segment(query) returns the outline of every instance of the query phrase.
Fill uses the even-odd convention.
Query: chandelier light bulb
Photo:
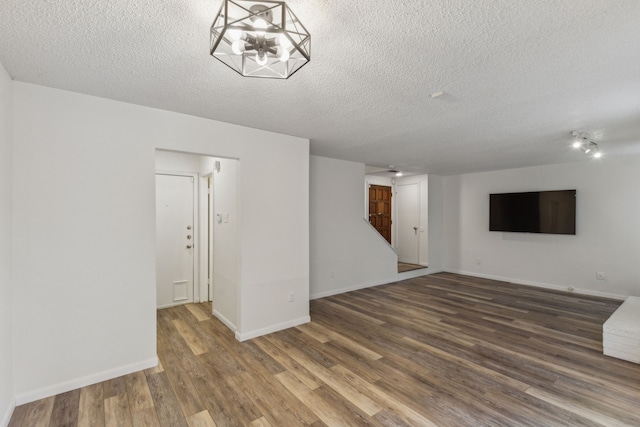
[[[577,148],[576,149],[580,148],[582,144],[581,141],[577,140],[572,144],[573,148]]]
[[[285,62],[289,60],[290,56],[289,50],[285,48],[281,48],[279,49],[278,50],[278,57],[281,62]]]
[[[253,23],[253,27],[257,29],[264,29],[268,28],[268,24],[265,20],[261,18],[257,18]]]
[[[292,45],[290,41],[284,34],[280,34],[279,38],[278,39],[280,46],[284,47],[283,48],[288,50]]]
[[[243,40],[237,40],[233,42],[232,46],[232,50],[234,54],[238,55],[242,55],[245,49],[245,45]]]
[[[595,158],[600,158],[602,157],[602,153],[598,151],[594,153],[593,156]]]
[[[267,55],[263,52],[258,52],[257,54],[256,52],[255,60],[259,65],[264,66],[266,65],[268,60]]]
[[[238,29],[230,29],[229,31],[228,29],[229,37],[232,39],[230,40],[236,41],[240,40],[242,36],[242,31]]]
[[[269,24],[264,20],[260,18],[259,18],[254,21],[253,26],[255,30],[255,33],[259,36],[264,36],[266,31],[262,31],[267,28],[268,28]]]

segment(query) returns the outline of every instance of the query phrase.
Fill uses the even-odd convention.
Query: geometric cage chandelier
[[[223,0],[223,3],[211,27],[210,40],[210,54],[243,76],[253,77],[287,79],[303,66],[310,61],[310,34],[284,2],[273,1]]]

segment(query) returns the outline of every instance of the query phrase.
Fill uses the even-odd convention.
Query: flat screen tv
[[[575,221],[576,211],[576,190],[561,190],[553,191],[490,194],[490,231],[557,234],[563,234],[576,235]]]

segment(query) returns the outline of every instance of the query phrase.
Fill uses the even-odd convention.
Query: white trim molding
[[[506,282],[510,284],[529,286],[547,289],[567,292],[579,295],[593,296],[607,298],[618,300],[623,300],[628,296],[617,294],[597,291],[580,288],[576,288],[565,285],[559,285],[511,278],[499,276],[482,274],[478,273],[454,269],[445,269],[444,271],[446,272],[494,280]]]
[[[318,299],[353,291],[379,286],[413,278],[423,276],[434,274],[443,271],[441,270],[430,270],[426,271],[427,265],[422,267],[424,268],[398,273],[396,277],[357,285],[323,292],[315,293],[310,295],[310,300]]]
[[[112,379],[138,371],[158,366],[158,356],[152,358],[108,370],[88,375],[87,376],[71,380],[16,395],[15,404],[20,405],[73,390],[93,384]]]
[[[310,322],[311,320],[310,316],[305,316],[300,318],[277,324],[267,327],[244,333],[235,332],[235,338],[240,342],[275,332],[293,327]]]
[[[232,331],[235,333],[237,330],[236,325],[228,319],[217,310],[214,307],[213,314],[213,315]]]
[[[15,398],[9,402],[9,406],[5,409],[4,416],[1,421],[0,424],[1,427],[7,427],[12,416],[15,408],[16,406],[16,402]]]

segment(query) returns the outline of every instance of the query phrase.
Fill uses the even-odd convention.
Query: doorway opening
[[[398,255],[398,269],[399,273],[428,267],[428,175],[415,175],[407,174],[398,178],[395,173],[385,168],[365,166],[365,216],[373,226],[389,243]],[[390,214],[387,218],[384,213],[384,195],[381,189],[386,187],[390,189]],[[388,232],[377,227],[379,221],[383,226],[386,221],[390,226]]]
[[[239,209],[237,205],[237,176],[239,172],[239,160],[160,150],[156,150],[156,284],[158,309],[184,304],[212,302],[211,312],[232,330],[236,330],[239,283],[238,274],[239,242]]]
[[[370,184],[369,187],[369,198],[368,202],[369,206],[368,213],[369,222],[387,241],[391,246],[392,242],[392,222],[391,218],[392,196],[392,190],[391,186],[386,186]]]

